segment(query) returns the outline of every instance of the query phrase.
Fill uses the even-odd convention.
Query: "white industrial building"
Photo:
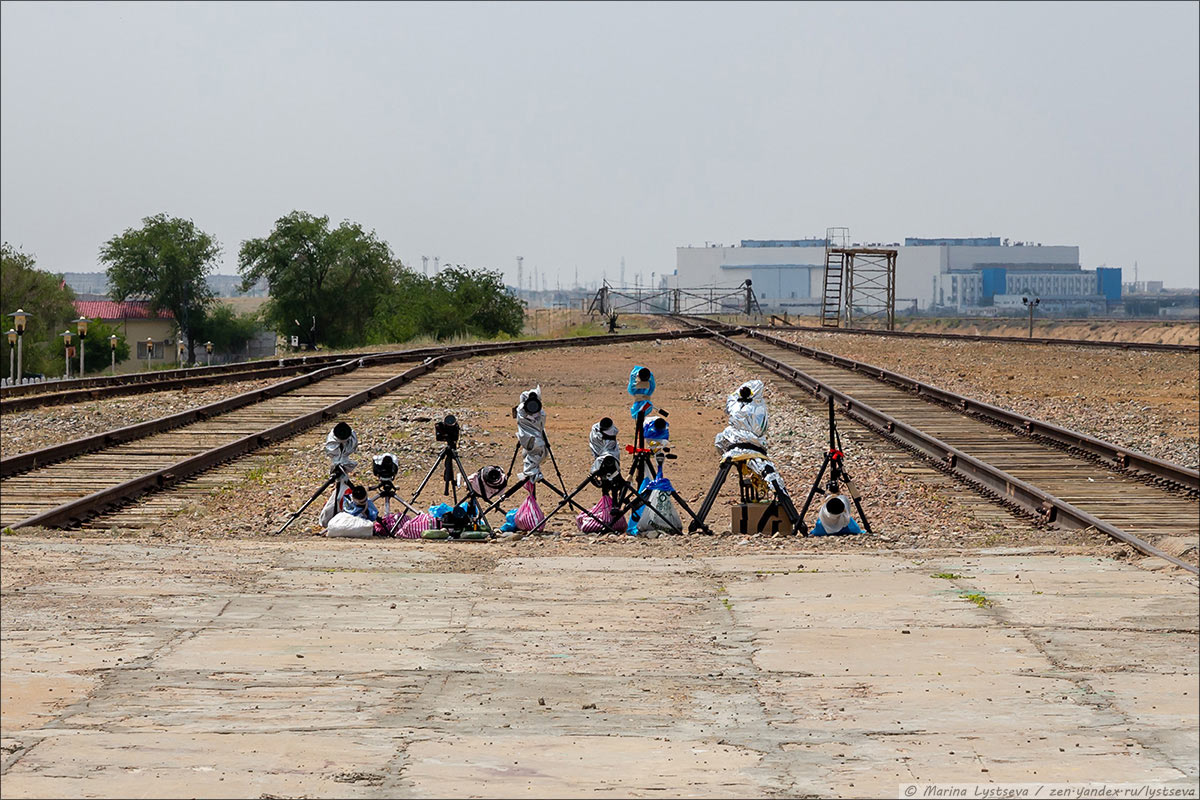
[[[897,310],[942,308],[964,310],[1007,305],[1008,297],[1030,292],[1042,297],[1045,302],[1103,308],[1106,302],[1120,302],[1120,270],[1082,270],[1077,246],[1046,246],[1022,243],[1012,244],[998,237],[933,239],[907,238],[903,244],[870,245],[896,249],[895,297]],[[744,240],[737,246],[678,247],[675,273],[665,277],[666,287],[736,286],[749,278],[763,309],[809,314],[820,308],[824,272],[825,238],[787,240]]]

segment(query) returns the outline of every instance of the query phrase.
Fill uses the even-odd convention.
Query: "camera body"
[[[456,446],[461,433],[461,429],[459,423],[454,415],[446,415],[443,421],[435,422],[435,440],[446,443],[450,447]]]
[[[398,463],[395,456],[391,453],[385,453],[374,456],[372,464],[372,471],[374,475],[382,481],[393,481],[398,473]]]

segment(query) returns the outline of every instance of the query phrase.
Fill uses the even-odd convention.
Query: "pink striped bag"
[[[605,494],[598,503],[590,509],[590,514],[581,512],[576,516],[579,531],[586,533],[597,533],[605,530],[605,525],[615,531],[623,531],[627,528],[624,516],[618,516],[614,519],[612,499]]]
[[[527,481],[525,485],[528,495],[519,508],[514,520],[516,528],[523,531],[533,531],[539,529],[545,521],[545,515],[536,501],[535,486],[533,482]]]
[[[400,528],[395,535],[395,538],[408,539],[420,539],[425,531],[440,527],[440,521],[430,514],[426,512],[407,520]]]

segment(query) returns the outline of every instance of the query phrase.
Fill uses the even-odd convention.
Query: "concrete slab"
[[[890,796],[908,781],[1196,780],[1198,712],[1192,695],[1198,671],[1196,583],[1174,575],[1101,560],[1030,553],[984,555],[838,554],[704,558],[504,558],[456,562],[458,550],[338,542],[214,543],[153,546],[6,537],[0,542],[3,796],[561,796],[587,793],[629,796]],[[980,594],[982,607],[961,596]]]

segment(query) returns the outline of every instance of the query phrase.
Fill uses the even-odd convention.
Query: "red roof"
[[[127,301],[123,302],[75,300],[74,307],[77,313],[90,319],[113,320],[136,319],[173,319],[173,314],[168,310],[160,310],[156,316],[150,312],[149,301]]]

